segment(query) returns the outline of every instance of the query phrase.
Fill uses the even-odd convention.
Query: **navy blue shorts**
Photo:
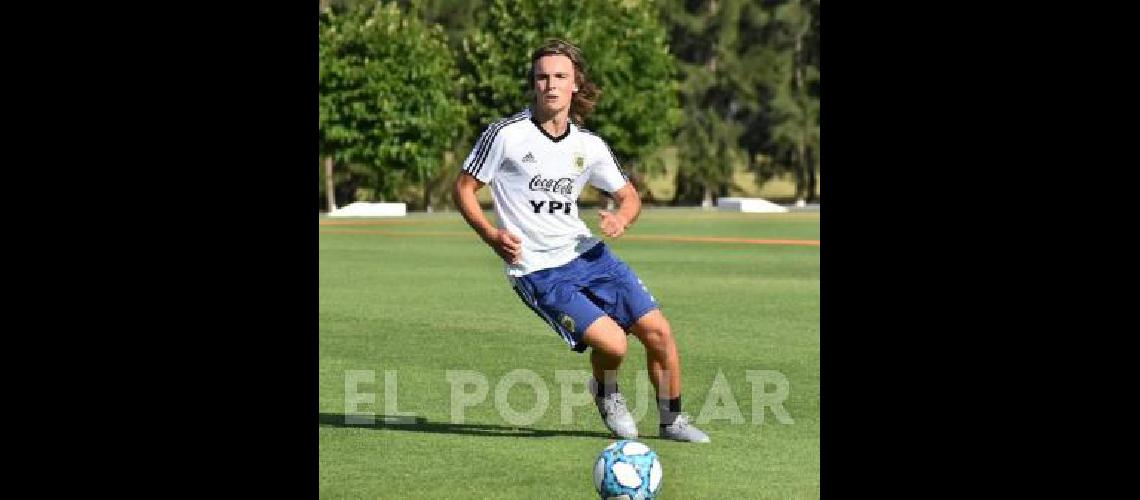
[[[659,306],[645,286],[628,265],[615,256],[604,243],[600,242],[589,250],[565,265],[538,271],[513,279],[514,288],[520,299],[553,328],[569,345],[572,350],[581,353],[588,347],[582,340],[585,329],[603,315],[608,315],[628,333],[633,324],[641,317]]]

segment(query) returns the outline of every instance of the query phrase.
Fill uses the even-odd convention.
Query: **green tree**
[[[478,22],[478,26],[464,42],[461,63],[464,72],[471,75],[465,97],[470,107],[472,128],[481,129],[496,120],[514,113],[526,104],[527,77],[530,53],[549,38],[562,38],[578,45],[586,57],[589,75],[602,89],[603,94],[596,110],[585,125],[606,139],[618,160],[640,188],[645,186],[638,178],[662,170],[664,166],[652,153],[669,142],[681,118],[677,99],[676,64],[669,50],[667,35],[653,2],[616,2],[612,0],[585,0],[574,2],[559,0],[488,0]]]
[[[429,24],[438,24],[447,36],[449,46],[453,54],[462,54],[464,42],[476,28],[476,14],[482,11],[485,2],[481,0],[401,0],[400,4],[406,7],[407,11]],[[453,148],[445,153],[444,168],[440,169],[428,182],[428,188],[434,190],[442,186],[451,186],[459,174],[459,162],[463,160],[475,136],[481,131],[467,120],[457,119],[452,123],[456,130],[457,138]],[[452,206],[450,189],[439,189],[435,204],[446,207]],[[469,79],[468,74],[461,71],[461,79]],[[429,204],[428,210],[433,210]]]
[[[791,172],[796,180],[796,200],[814,201],[819,165],[820,135],[819,0],[795,0],[779,4],[773,10],[770,43],[784,61],[778,67],[784,69],[775,83],[775,91],[770,103],[770,111],[773,123],[770,150],[774,159],[768,170]]]
[[[711,205],[714,197],[724,194],[731,183],[735,164],[741,159],[740,142],[745,130],[743,118],[754,98],[746,91],[757,77],[754,68],[748,66],[742,54],[746,48],[741,39],[742,32],[747,32],[757,20],[751,16],[750,2],[742,0],[712,0],[707,2],[671,2],[664,5],[662,10],[671,27],[674,53],[678,56],[684,77],[681,89],[681,101],[685,110],[685,118],[677,138],[679,167],[673,204],[687,204],[699,201],[706,206]]]
[[[445,35],[438,26],[429,27],[414,17],[407,15],[394,2],[340,7],[335,3],[321,11],[319,26],[319,149],[327,175],[333,162],[345,165],[365,186],[374,189],[380,199],[397,200],[410,185],[423,185],[425,205],[431,205],[433,180],[459,135],[456,124],[465,121],[465,111],[459,99],[460,78],[454,58],[448,49]]]
[[[428,24],[438,24],[443,28],[448,37],[449,45],[456,54],[462,50],[463,41],[476,26],[476,15],[484,8],[485,0],[401,0],[399,5]]]
[[[780,174],[793,173],[797,180],[797,197],[812,197],[818,166],[819,125],[818,16],[819,1],[753,0],[712,0],[665,3],[662,11],[669,24],[674,51],[680,60],[684,75],[681,94],[686,118],[677,137],[680,164],[674,204],[700,202],[711,205],[713,197],[727,193],[736,163],[745,163],[757,173],[760,184]]]

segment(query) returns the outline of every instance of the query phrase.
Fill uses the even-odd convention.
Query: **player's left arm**
[[[619,207],[615,214],[605,210],[599,210],[601,231],[608,237],[615,238],[621,236],[626,230],[639,216],[641,208],[641,201],[638,193],[631,182],[627,182],[624,186],[611,194]]]

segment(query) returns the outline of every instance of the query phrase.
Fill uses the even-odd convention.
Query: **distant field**
[[[503,275],[501,262],[453,213],[415,214],[399,219],[321,219],[319,230],[319,478],[321,498],[475,498],[479,499],[592,498],[591,467],[599,451],[611,441],[592,405],[573,408],[571,421],[561,422],[558,370],[589,370],[588,356],[575,354],[513,294]],[[746,422],[713,419],[702,425],[714,442],[699,446],[656,439],[657,410],[637,393],[640,386],[653,394],[644,381],[645,353],[633,337],[620,382],[639,420],[643,441],[658,452],[665,469],[662,499],[765,498],[819,498],[820,213],[744,214],[682,209],[645,211],[627,237],[607,242],[640,276],[672,322],[682,355],[685,410],[697,418],[708,401],[724,406],[724,393],[709,393],[720,375]],[[549,409],[530,425],[513,426],[494,406],[496,388],[508,371],[528,369],[549,387]],[[398,409],[419,417],[413,425],[346,425],[346,376],[354,370],[373,370],[376,382],[359,384],[357,390],[374,393],[374,403],[359,408],[384,414],[386,369],[398,376]],[[763,370],[785,376],[790,390],[782,404],[794,422],[782,423],[766,408],[762,425],[753,419],[752,386],[745,373]],[[466,408],[463,423],[453,422],[448,370],[469,370],[484,375],[490,387],[485,402]],[[536,406],[536,392],[523,384],[508,393],[513,410],[524,412]],[[700,238],[800,241],[803,245],[708,241]],[[596,216],[592,209],[582,215],[596,232]]]
[[[783,203],[790,202],[795,198],[795,181],[791,176],[778,177],[759,185],[755,173],[747,171],[744,165],[737,165],[734,170],[729,196],[758,197]],[[675,181],[677,170],[676,147],[665,147],[658,152],[665,164],[664,172],[647,178],[648,189],[659,204],[668,204],[675,195]],[[580,201],[585,205],[596,204],[599,198],[599,192],[591,187],[583,190]],[[491,206],[490,189],[484,189],[477,192],[477,197],[486,206]],[[405,199],[418,201],[422,196],[418,188],[412,187]],[[358,196],[358,201],[374,201],[370,190],[361,190]],[[818,197],[821,193],[821,177],[817,175],[816,193]]]
[[[795,195],[795,180],[790,176],[771,179],[762,185],[758,185],[755,173],[749,172],[742,163],[735,166],[729,196],[759,197],[772,200],[792,200]],[[661,149],[658,153],[664,162],[666,167],[662,174],[650,177],[648,181],[648,188],[658,200],[671,200],[675,192],[675,180],[678,164],[676,147],[669,146]],[[816,195],[820,194],[819,176],[817,176]]]

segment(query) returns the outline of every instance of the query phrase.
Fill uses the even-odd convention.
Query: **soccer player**
[[[620,237],[640,214],[641,200],[603,139],[580,126],[593,110],[602,92],[588,76],[581,50],[566,41],[551,40],[532,53],[528,89],[531,105],[516,114],[488,126],[465,161],[454,188],[455,203],[467,222],[505,262],[508,279],[518,296],[579,354],[589,347],[593,376],[589,386],[606,427],[622,438],[637,438],[637,427],[618,388],[616,373],[627,352],[627,333],[633,333],[646,348],[649,376],[657,392],[660,437],[687,442],[709,442],[709,436],[691,424],[689,416],[681,412],[681,375],[679,357],[672,331],[658,304],[629,266],[612,253],[602,239],[595,237],[580,218],[577,201],[586,182],[610,194],[618,204],[616,212],[600,211],[600,231],[609,238]],[[475,193],[489,182],[498,224],[494,225],[483,215]]]

